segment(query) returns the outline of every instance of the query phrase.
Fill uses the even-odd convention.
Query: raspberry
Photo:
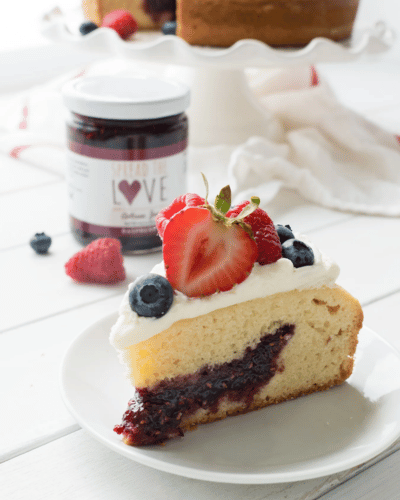
[[[111,12],[104,17],[102,22],[101,27],[107,27],[115,30],[122,39],[126,39],[137,31],[138,27],[138,23],[129,11],[123,10],[116,10]]]
[[[102,238],[94,241],[86,247],[73,255],[65,265],[66,274],[76,281],[84,283],[93,283],[112,284],[125,280],[125,270],[123,266],[123,258],[121,252],[121,244],[119,240],[110,238]]]
[[[196,194],[188,193],[187,194],[177,197],[169,206],[164,209],[160,211],[156,217],[156,225],[160,238],[163,238],[164,232],[167,225],[173,216],[177,214],[180,211],[187,207],[192,207],[206,204],[205,203],[205,199],[201,197]]]
[[[262,265],[270,264],[276,261],[282,257],[282,248],[278,234],[271,219],[265,211],[259,208],[244,218],[244,222],[250,225],[258,248],[258,258],[257,262]],[[246,201],[228,211],[226,215],[228,217],[237,217],[240,213],[250,202]]]

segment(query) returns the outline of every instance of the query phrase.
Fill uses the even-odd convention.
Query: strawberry
[[[119,282],[125,280],[125,270],[123,266],[123,258],[121,252],[121,244],[119,240],[111,238],[102,238],[94,241],[84,248],[73,255],[65,265],[66,274],[76,281],[84,283],[95,283],[110,284]]]
[[[226,291],[247,278],[251,271],[258,254],[257,245],[248,233],[239,224],[227,225],[221,220],[216,220],[209,209],[198,207],[189,207],[182,210],[174,216],[166,227],[164,234],[163,253],[166,270],[166,277],[173,287],[190,297],[196,297],[210,295],[218,291]]]
[[[268,215],[264,210],[258,208],[242,220],[251,227],[258,249],[258,258],[257,262],[262,265],[270,264],[276,261],[282,257],[282,248],[278,234],[272,221]],[[246,201],[227,212],[226,217],[235,217],[239,215],[245,207],[249,205],[250,202]]]
[[[120,9],[121,10],[115,10],[109,13],[104,17],[102,22],[101,27],[107,27],[115,30],[122,39],[126,39],[133,34],[138,30],[138,24],[136,20],[129,11]]]
[[[163,238],[164,233],[166,225],[167,225],[172,217],[177,213],[187,207],[203,205],[205,204],[205,200],[201,197],[196,194],[188,193],[178,197],[167,207],[159,212],[155,219],[156,225],[160,238]]]
[[[257,208],[259,202],[259,198],[254,198],[250,204],[236,218],[229,218],[225,216],[230,207],[230,187],[223,188],[216,199],[215,207],[208,204],[206,195],[205,204],[201,206],[190,206],[182,209],[175,213],[165,226],[163,244],[163,255],[167,279],[174,288],[191,297],[207,296],[219,291],[228,291],[248,277],[258,256],[258,250],[249,227],[243,222],[243,218]],[[206,185],[208,192],[208,186],[204,177]]]

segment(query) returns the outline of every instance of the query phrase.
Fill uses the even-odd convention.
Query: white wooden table
[[[82,430],[70,415],[62,402],[58,384],[59,366],[66,348],[78,333],[98,319],[116,310],[126,289],[126,283],[114,287],[78,285],[64,275],[64,264],[80,247],[68,232],[66,190],[63,172],[55,166],[54,171],[41,169],[3,155],[0,159],[0,478],[0,498],[8,500],[68,500],[72,498],[106,500],[117,498],[121,500],[157,499],[164,500],[210,499],[231,500],[314,500],[363,499],[398,500],[400,496],[400,441],[368,463],[332,476],[302,482],[274,485],[235,485],[204,482],[164,473],[133,462],[104,447]],[[400,330],[398,316],[400,301],[400,219],[370,217],[332,211],[310,204],[284,191],[269,208],[270,215],[276,223],[289,223],[312,238],[318,246],[335,259],[341,266],[340,283],[359,299],[364,309],[366,324],[400,350]],[[381,125],[400,135],[400,52],[395,52],[379,61],[369,61],[353,65],[321,68],[342,101]],[[124,258],[129,278],[149,270],[160,258],[160,253],[149,256]],[[52,236],[53,242],[49,256],[37,256],[27,243],[33,234],[42,231]]]

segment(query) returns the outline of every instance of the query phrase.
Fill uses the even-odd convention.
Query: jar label
[[[154,228],[155,218],[159,211],[167,206],[177,197],[186,192],[186,148],[170,156],[163,156],[159,158],[150,158],[143,160],[114,160],[90,157],[69,150],[67,158],[67,179],[69,195],[69,207],[70,215],[78,221],[82,221],[87,225],[115,228],[108,233],[114,237],[139,235],[142,228]]]

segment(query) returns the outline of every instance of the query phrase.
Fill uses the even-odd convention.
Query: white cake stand
[[[188,111],[190,123],[190,143],[194,146],[222,144],[238,144],[244,142],[252,135],[263,135],[274,138],[279,132],[275,123],[259,105],[250,91],[245,74],[245,68],[261,68],[273,70],[283,67],[333,62],[348,62],[356,60],[364,55],[379,54],[388,50],[394,39],[393,32],[381,22],[372,28],[354,33],[351,40],[341,43],[337,43],[324,38],[317,38],[301,49],[277,49],[255,40],[242,40],[225,49],[192,46],[176,36],[170,35],[165,36],[157,32],[138,32],[131,40],[123,41],[113,30],[106,28],[98,29],[86,36],[79,35],[76,28],[66,22],[64,18],[56,12],[56,16],[48,16],[43,25],[42,33],[52,41],[72,44],[80,49],[112,56],[118,56],[127,60],[168,65],[166,74],[187,83],[191,88],[191,105]]]

